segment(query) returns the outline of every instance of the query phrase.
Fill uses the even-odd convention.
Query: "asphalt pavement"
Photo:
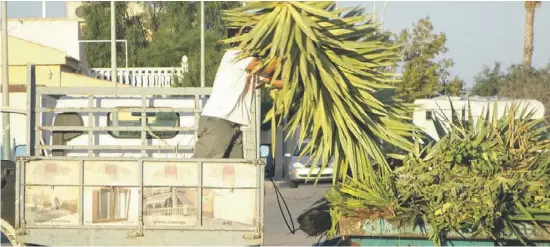
[[[318,241],[318,239],[309,237],[299,229],[295,234],[291,234],[282,216],[276,199],[275,190],[269,181],[267,180],[265,190],[266,192],[264,200],[265,204],[264,209],[264,245],[271,246],[279,246],[283,245],[290,246],[310,246]],[[284,184],[280,184],[279,189],[281,193],[284,197],[291,214],[294,225],[297,229],[299,225],[297,221],[298,216],[315,202],[321,198],[330,187],[331,183],[321,183],[316,185],[308,184],[302,184],[297,188],[290,188]],[[280,203],[288,220],[287,213],[283,203]]]

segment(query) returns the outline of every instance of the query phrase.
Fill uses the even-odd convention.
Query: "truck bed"
[[[16,185],[16,228],[18,232],[18,241],[43,245],[99,245],[103,246],[118,245],[205,245],[261,245],[263,220],[263,164],[254,160],[230,160],[170,159],[162,160],[147,158],[122,158],[112,159],[97,157],[37,157],[18,160],[17,164]]]

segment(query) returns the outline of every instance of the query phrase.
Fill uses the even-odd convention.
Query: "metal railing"
[[[194,147],[193,143],[164,143],[157,145],[151,145],[151,139],[159,139],[152,135],[156,132],[168,131],[195,132],[188,135],[194,135],[194,140],[197,140],[197,128],[202,108],[208,96],[211,92],[212,88],[170,88],[154,87],[144,90],[138,87],[109,87],[89,88],[35,87],[34,67],[30,64],[29,75],[28,100],[29,104],[28,121],[30,133],[28,137],[27,154],[35,157],[42,149],[49,153],[53,150],[88,150],[88,156],[97,156],[101,150],[118,150],[140,152],[142,157],[149,157],[153,150],[193,151]],[[193,116],[194,121],[191,126],[179,126],[165,127],[148,125],[146,121],[141,121],[140,126],[99,126],[98,120],[101,114],[122,112],[136,113],[141,120],[148,118],[149,113],[179,113],[185,115]],[[256,96],[251,110],[252,125],[243,129],[243,151],[245,159],[259,159],[258,148],[259,142],[259,124],[260,118],[258,110],[260,98]],[[87,136],[88,142],[75,145],[60,145],[49,142],[43,143],[36,141],[54,132],[76,132],[82,132],[82,136]],[[131,131],[140,133],[138,141],[132,144],[122,145],[115,143],[98,143],[97,139],[98,135],[106,135],[97,132],[107,132],[110,131]],[[63,112],[73,112],[87,118],[81,126],[56,126],[52,123],[46,125],[45,118],[53,119],[52,114]],[[47,106],[47,97],[58,97],[61,96],[74,97],[88,101],[86,108],[81,105],[58,107]],[[131,98],[136,100],[140,106],[120,107],[107,107],[95,104],[101,100],[114,97]],[[149,105],[153,100],[170,98],[186,100],[193,104],[181,104],[171,107],[153,107]]]
[[[117,83],[124,84],[136,87],[171,87],[175,81],[175,77],[182,76],[187,72],[187,68],[177,68],[166,67],[162,68],[119,68],[117,71]],[[111,68],[94,68],[89,70],[88,75],[92,77],[104,80],[111,80]]]
[[[166,216],[184,216],[193,215],[197,213],[197,212],[196,208],[188,206],[187,207],[183,206],[185,207],[164,208],[149,208],[145,209],[144,215],[153,215],[158,214]]]
[[[148,112],[186,112],[194,117],[193,130],[197,127],[203,103],[212,88],[150,88],[146,90],[137,87],[81,88],[37,88],[33,66],[29,64],[28,111],[28,135],[27,156],[18,160],[16,172],[16,228],[22,241],[56,246],[59,240],[68,245],[153,245],[157,244],[174,245],[183,239],[186,244],[196,245],[209,238],[208,244],[261,245],[263,229],[264,168],[258,154],[259,132],[259,96],[252,104],[252,125],[243,131],[244,159],[193,159],[148,157],[147,132],[152,128],[156,131],[177,129],[181,127],[152,127],[146,125],[146,121],[141,121],[141,126],[128,127],[120,126],[101,127],[95,120],[98,113],[119,112],[137,112],[141,119],[148,117]],[[145,222],[144,216],[152,212],[144,208],[145,190],[159,187],[189,189],[197,191],[186,198],[196,202],[189,212],[165,210],[174,215],[191,213],[195,223],[183,225]],[[78,206],[69,223],[57,224],[52,221],[32,220],[35,216],[24,205],[31,202],[29,188],[55,188],[73,188],[78,194],[76,202]],[[89,190],[103,189],[131,189],[131,195],[139,195],[130,205],[136,205],[134,220],[112,224],[95,224],[93,215],[87,218],[96,203],[88,201]],[[82,131],[88,142],[76,147],[88,150],[87,157],[39,156],[39,150],[73,149],[70,145],[45,145],[37,141],[45,132],[54,130],[71,132]],[[217,210],[203,205],[210,205],[206,196],[213,195],[213,190],[226,192],[240,198],[225,203],[224,209],[230,208],[249,217],[245,223],[228,226],[224,220],[234,221],[231,214],[226,213],[215,222],[210,222],[214,215],[202,213]],[[132,145],[122,145],[97,142],[93,135],[106,130],[124,131],[129,130],[140,132],[140,138]],[[81,123],[87,126],[51,126],[53,122],[44,121],[44,115],[60,113],[60,109],[89,117]],[[163,99],[170,96],[186,97],[195,102],[187,107],[161,108],[151,108],[147,99]],[[99,98],[133,98],[140,99],[141,104],[123,108],[102,108],[94,104],[94,99]],[[83,106],[58,108],[46,106],[45,96],[58,98],[62,96],[76,97],[87,101],[87,108]],[[142,157],[99,157],[94,150],[111,150],[116,148],[123,150],[141,151]],[[166,167],[172,168],[176,165],[186,177],[167,179],[156,179],[157,170],[166,173]],[[105,172],[94,168],[117,166],[113,173],[119,171],[129,174],[123,182],[113,178],[102,177]],[[222,172],[226,165],[242,171],[228,175]],[[42,172],[34,173],[36,169],[65,176],[65,178],[51,180],[53,175]],[[254,208],[253,212],[241,210],[241,204],[246,202]],[[232,176],[238,183],[224,180],[224,176]],[[163,148],[170,149],[175,145],[162,144]],[[243,194],[234,194],[239,191],[251,191]],[[213,233],[218,238],[211,238]]]

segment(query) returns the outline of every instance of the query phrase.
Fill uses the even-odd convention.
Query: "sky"
[[[500,61],[505,69],[512,63],[521,63],[523,51],[525,13],[523,1],[388,1],[383,16],[383,25],[385,29],[396,32],[406,28],[412,28],[413,23],[424,17],[430,17],[436,33],[443,32],[447,34],[447,46],[449,50],[445,56],[453,59],[455,64],[451,70],[451,76],[456,75],[465,80],[468,87],[472,86],[475,76],[482,70],[484,65],[492,66],[495,61]],[[550,2],[543,2],[541,8],[536,10],[533,67],[542,67],[550,62],[550,32],[543,32],[550,29]],[[42,1],[8,1],[8,17],[15,18],[40,17],[42,12]],[[386,1],[339,1],[339,7],[346,7],[360,5],[366,7],[367,12],[371,13],[375,2],[377,19],[381,20],[383,7]],[[47,1],[46,6],[46,17],[66,17],[65,1]]]

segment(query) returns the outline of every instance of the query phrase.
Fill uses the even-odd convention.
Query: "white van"
[[[147,99],[147,108],[190,108],[188,112],[147,112],[144,125],[152,127],[180,127],[182,130],[168,131],[148,131],[146,135],[146,143],[141,143],[141,131],[94,131],[91,138],[87,131],[44,131],[42,135],[49,145],[69,145],[74,147],[70,149],[52,151],[54,156],[88,156],[88,144],[91,140],[95,145],[109,145],[109,149],[94,150],[96,157],[142,157],[140,150],[130,150],[123,147],[144,145],[149,147],[146,157],[163,158],[190,158],[193,153],[192,148],[195,142],[195,132],[192,126],[196,126],[194,109],[195,103],[193,97],[168,97],[164,98],[152,97]],[[50,124],[42,124],[52,126],[81,126],[86,127],[93,126],[97,127],[124,126],[141,126],[141,113],[124,111],[116,112],[95,112],[90,120],[89,113],[62,112],[56,111]],[[138,108],[142,106],[141,98],[125,96],[123,97],[93,97],[93,107],[102,108]],[[85,108],[89,106],[88,97],[68,96],[63,96],[56,101],[55,108],[59,109],[77,107]],[[166,146],[176,146],[171,150],[166,148]],[[125,148],[124,152],[119,151]]]
[[[543,119],[545,116],[545,107],[540,101],[527,99],[515,100],[502,98],[488,97],[452,97],[442,96],[437,98],[427,99],[418,99],[414,101],[415,109],[413,113],[413,124],[419,127],[435,140],[439,139],[433,120],[436,118],[442,121],[446,118],[452,119],[451,101],[454,109],[461,115],[462,108],[468,110],[468,104],[470,104],[474,124],[479,117],[484,117],[488,109],[492,117],[495,101],[497,105],[497,117],[502,117],[507,110],[514,104],[519,104],[520,108],[527,107],[535,112],[531,119]],[[466,113],[466,118],[469,116]]]

